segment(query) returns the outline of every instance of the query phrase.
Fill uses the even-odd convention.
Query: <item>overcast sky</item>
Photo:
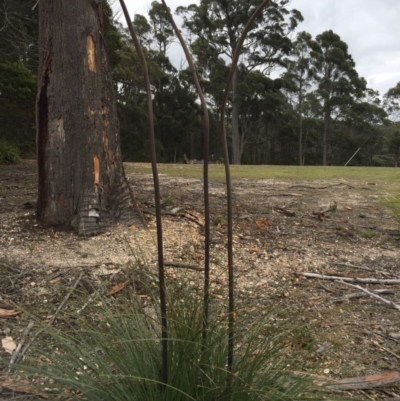
[[[350,53],[356,63],[357,72],[366,79],[369,87],[379,91],[381,95],[400,81],[400,0],[292,0],[290,8],[296,8],[303,14],[304,22],[299,25],[299,31],[306,31],[311,33],[314,37],[324,31],[331,29],[340,36],[342,40],[348,44]],[[132,19],[135,13],[145,14],[150,7],[152,0],[125,0]],[[193,3],[199,3],[199,0],[165,0],[173,12],[180,5],[186,6]],[[174,49],[171,56],[175,65],[179,65],[183,56]]]

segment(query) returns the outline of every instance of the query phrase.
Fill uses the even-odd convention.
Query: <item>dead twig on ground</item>
[[[339,297],[333,298],[332,298],[331,302],[335,303],[340,302],[342,302],[350,299],[363,297],[368,295],[364,292],[357,292],[355,293],[347,294]],[[394,291],[389,289],[381,289],[379,290],[374,290],[371,292],[378,294],[394,294]]]
[[[385,339],[388,339],[398,344],[400,343],[400,340],[394,336],[392,335],[397,333],[390,333],[384,332],[377,330],[370,331],[368,330],[364,330],[363,333],[370,335],[375,335]]]
[[[358,285],[354,285],[349,283],[347,283],[342,280],[336,280],[339,282],[348,286],[350,286],[359,289],[359,290],[364,292],[372,297],[377,299],[387,304],[400,311],[400,305],[386,299],[369,290],[362,287]]]
[[[337,381],[333,384],[328,385],[327,388],[334,391],[357,390],[369,389],[391,385],[400,382],[400,372],[388,372],[382,374],[372,375],[361,377],[346,378]]]
[[[385,279],[369,278],[365,278],[355,277],[353,278],[336,276],[331,276],[308,272],[297,272],[296,274],[306,277],[311,278],[317,278],[325,280],[329,280],[351,282],[367,283],[374,284],[392,284],[390,285],[400,284],[400,279]]]
[[[364,266],[358,266],[350,264],[342,263],[334,263],[334,265],[339,266],[347,267],[352,268],[369,271],[382,274],[382,275],[386,276],[390,276],[389,273],[385,272],[381,270],[378,270]]]
[[[83,276],[83,272],[81,272],[78,278],[59,306],[54,314],[49,321],[47,325],[50,326],[52,325],[58,314],[61,310],[81,280]],[[30,347],[33,342],[44,329],[42,328],[37,331],[33,336],[28,343],[20,353],[15,359],[14,363],[16,363],[20,360]]]
[[[349,184],[340,182],[342,183],[338,183],[326,186],[320,187],[316,187],[299,184],[289,186],[290,190],[292,188],[297,188],[314,189],[318,189],[316,190],[325,189],[332,188],[332,187],[344,185],[350,188],[355,188],[355,187]]]
[[[335,293],[336,291],[329,288],[328,288],[321,283],[319,283],[319,287],[330,293]]]
[[[285,215],[286,216],[291,217],[295,217],[296,215],[296,213],[292,211],[290,211],[280,207],[273,207],[272,209],[277,212]]]
[[[364,270],[371,271],[375,271],[374,269],[363,266],[359,266],[351,264],[345,263],[332,263],[336,266],[346,267],[359,269]]]
[[[71,295],[73,291],[74,291],[81,280],[83,276],[83,272],[81,272],[78,278],[68,293],[60,304],[56,311],[48,323],[49,326],[51,326],[56,318],[58,314],[61,310]]]
[[[7,373],[10,373],[11,369],[18,357],[23,345],[25,341],[27,336],[34,325],[34,323],[32,320],[25,329],[22,335],[18,345],[11,358],[9,363],[9,367],[7,371]]]
[[[302,194],[290,193],[278,193],[276,194],[263,194],[264,199],[265,198],[270,197],[303,197],[303,195]]]
[[[164,264],[166,267],[170,267],[181,268],[202,272],[204,269],[196,265],[187,264],[179,262],[167,261],[165,261]]]
[[[13,280],[8,276],[2,275],[0,275],[0,277],[8,278],[9,282],[10,280],[11,285],[11,289],[14,290],[15,284]]]
[[[372,341],[373,344],[377,347],[387,352],[393,356],[398,359],[400,359],[400,356],[396,354],[390,350],[377,343],[376,341]]]

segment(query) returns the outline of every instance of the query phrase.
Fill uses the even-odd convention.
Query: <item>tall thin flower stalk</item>
[[[226,180],[227,199],[228,249],[228,275],[229,309],[228,352],[228,364],[229,378],[232,371],[234,351],[234,277],[233,254],[233,230],[232,185],[229,161],[229,156],[225,126],[225,119],[226,105],[233,76],[235,72],[243,45],[247,35],[254,21],[261,13],[270,0],[264,0],[258,7],[252,15],[246,25],[237,43],[231,65],[222,101],[220,114],[221,138],[223,149]]]
[[[205,341],[209,315],[209,298],[210,276],[210,217],[209,194],[209,117],[207,105],[204,96],[196,71],[196,68],[190,52],[174,19],[165,1],[166,0],[162,0],[165,10],[184,51],[201,104],[203,116],[203,182],[204,204],[205,226],[205,240],[204,263],[204,302],[203,323],[202,336]]]
[[[154,118],[150,82],[147,64],[141,47],[127,9],[124,0],[119,0],[138,56],[144,78],[147,96],[147,106],[148,108],[147,115],[150,149],[154,188],[157,235],[158,257],[159,285],[161,316],[162,360],[162,381],[164,385],[168,385],[168,340],[167,317],[166,303],[165,284],[165,273],[163,251],[162,221],[161,216],[160,188],[158,174],[156,155],[154,128]]]

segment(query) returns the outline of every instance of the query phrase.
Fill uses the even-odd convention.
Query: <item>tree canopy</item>
[[[396,136],[390,128],[400,117],[400,83],[382,96],[367,87],[365,79],[359,76],[351,51],[338,33],[328,30],[313,38],[310,33],[301,31],[302,13],[294,8],[289,0],[270,1],[248,34],[233,82],[227,110],[227,129],[232,163],[307,164],[344,164],[358,148],[363,147],[351,163],[363,165],[395,165]],[[152,87],[158,161],[177,162],[187,159],[202,159],[201,112],[188,70],[172,63],[169,50],[174,39],[173,31],[161,3],[153,0],[147,15],[135,14],[133,21],[148,62]],[[33,149],[35,126],[34,109],[37,67],[37,10],[32,12],[33,0],[18,1],[4,0],[0,6],[0,122],[1,136],[19,143],[22,149]],[[182,19],[182,31],[190,45],[209,108],[211,128],[210,152],[214,161],[222,156],[218,127],[219,109],[225,82],[238,38],[251,14],[262,1],[258,0],[202,0],[197,4],[177,8],[176,12]],[[117,107],[120,124],[123,158],[128,161],[149,161],[146,121],[146,99],[141,72],[136,52],[129,40],[125,27],[117,20],[112,7],[104,1],[104,27],[106,47],[117,97]]]

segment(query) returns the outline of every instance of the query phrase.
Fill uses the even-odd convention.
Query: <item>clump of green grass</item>
[[[215,307],[209,321],[205,341],[202,336],[203,305],[196,291],[188,290],[188,286],[183,285],[167,293],[169,326],[168,385],[164,386],[161,379],[161,332],[156,298],[149,304],[146,312],[136,298],[120,297],[112,300],[103,298],[97,295],[85,310],[85,316],[72,314],[63,319],[59,315],[58,320],[68,322],[62,329],[45,326],[50,346],[47,352],[40,346],[31,352],[24,362],[25,366],[18,366],[18,373],[34,374],[35,380],[44,387],[57,389],[56,395],[63,393],[71,399],[95,401],[102,400],[113,401],[182,401],[186,400],[207,401],[225,400],[238,401],[275,400],[290,400],[303,399],[306,394],[320,400],[308,376],[300,373],[305,363],[291,344],[297,333],[267,316],[253,323],[247,316],[238,319],[235,331],[235,355],[232,372],[228,372],[226,364],[228,327],[228,320],[223,308]],[[86,299],[81,299],[83,305]]]
[[[4,139],[0,138],[0,164],[15,164],[20,162],[21,161],[20,150],[17,146],[8,141]]]
[[[174,200],[173,199],[172,195],[170,194],[169,194],[164,198],[163,203],[164,206],[168,206],[172,205]]]
[[[219,226],[227,225],[226,224],[227,222],[225,217],[224,217],[220,215],[216,216],[215,216],[213,220],[214,225]]]
[[[370,229],[360,229],[359,231],[359,235],[364,238],[370,239],[376,237],[377,235],[378,234],[374,231]]]
[[[383,205],[391,209],[400,229],[400,194],[396,194],[398,195],[391,196],[387,196],[382,199],[381,202]]]

